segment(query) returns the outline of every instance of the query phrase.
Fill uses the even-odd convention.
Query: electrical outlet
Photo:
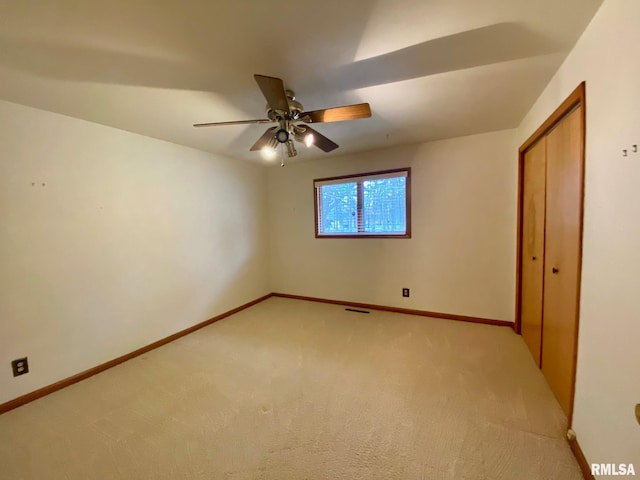
[[[27,356],[23,358],[17,359],[12,361],[11,364],[13,372],[13,376],[16,377],[25,374],[29,372],[28,360]]]
[[[402,296],[405,297],[410,297],[410,289],[408,288],[403,288],[402,291]]]

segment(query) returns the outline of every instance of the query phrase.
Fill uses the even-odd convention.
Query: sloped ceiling
[[[602,0],[377,0],[270,1],[86,0],[58,0],[54,1],[0,0],[0,98],[236,158],[267,162],[249,148],[264,131],[265,125],[233,126],[194,129],[192,123],[264,118],[265,101],[253,79],[253,73],[281,77],[307,110],[369,101],[374,115],[368,119],[314,126],[341,146],[332,154],[301,147],[295,161],[516,127],[594,15]]]

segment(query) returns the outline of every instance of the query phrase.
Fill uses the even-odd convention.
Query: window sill
[[[314,238],[321,239],[325,239],[334,238],[343,239],[347,238],[352,239],[357,238],[366,239],[364,238],[389,239],[410,239],[412,234],[408,233],[406,234],[316,234]]]

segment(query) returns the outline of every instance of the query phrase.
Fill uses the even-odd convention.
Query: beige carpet
[[[346,312],[344,307],[276,298],[272,299],[78,384],[0,416],[0,478],[13,480],[98,479],[280,479],[403,479],[570,480],[583,478],[563,437],[564,416],[520,338],[507,328],[372,311],[369,315]]]

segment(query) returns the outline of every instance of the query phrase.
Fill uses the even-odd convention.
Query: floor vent
[[[356,309],[350,308],[345,308],[346,311],[355,312],[360,313],[367,314],[371,313],[369,311]]]

